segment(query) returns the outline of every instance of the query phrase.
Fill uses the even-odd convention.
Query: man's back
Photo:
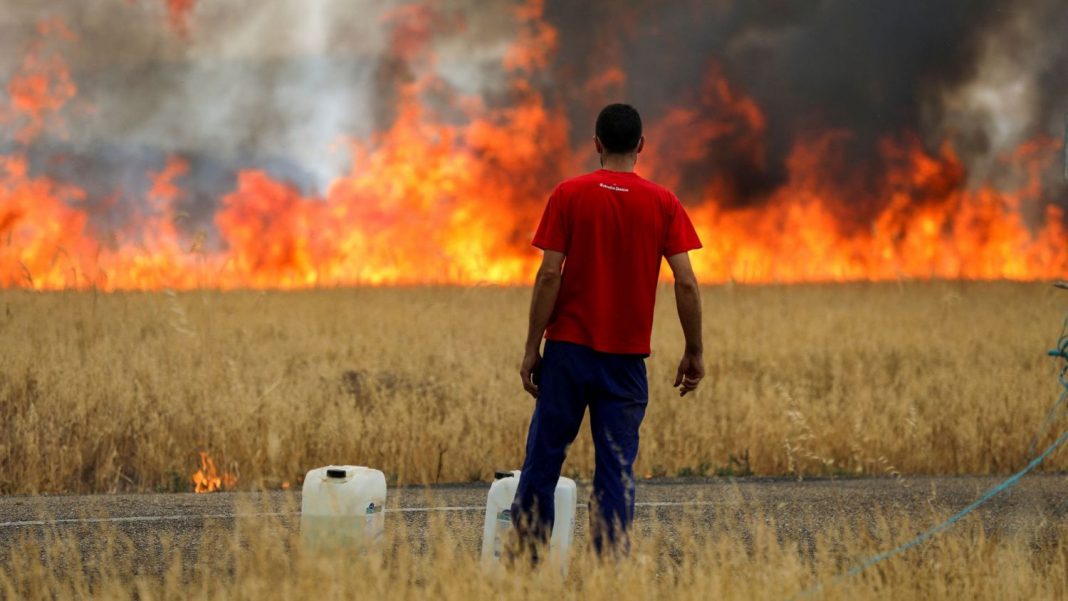
[[[639,431],[649,399],[645,357],[648,353],[661,258],[666,256],[675,278],[676,302],[686,344],[674,382],[681,396],[694,391],[703,377],[700,292],[687,252],[700,247],[700,241],[676,196],[632,172],[644,144],[639,114],[629,105],[615,104],[605,107],[597,117],[594,142],[604,169],[560,183],[552,194],[533,243],[545,251],[534,282],[524,356],[519,369],[524,389],[537,400],[527,435],[526,456],[511,513],[521,551],[536,557],[552,530],[555,486],[568,448],[575,439],[587,409],[596,456],[590,516],[590,538],[599,554],[608,549],[625,552],[629,545],[628,530],[633,519],[635,494],[633,464],[638,452]]]
[[[553,192],[533,242],[539,248],[561,252],[566,256],[563,279],[553,315],[546,333],[548,339],[576,343],[607,353],[648,355],[656,290],[662,257],[699,248],[700,243],[675,194],[635,173],[601,169],[561,183]]]

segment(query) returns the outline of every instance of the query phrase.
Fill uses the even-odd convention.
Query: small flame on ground
[[[237,481],[237,477],[235,474],[228,472],[219,473],[213,460],[206,451],[199,452],[200,460],[200,468],[192,475],[192,479],[195,486],[194,493],[209,493],[233,488]]]

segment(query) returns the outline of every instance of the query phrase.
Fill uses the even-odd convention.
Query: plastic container
[[[509,533],[513,529],[511,509],[521,475],[519,470],[497,472],[488,494],[482,545],[482,564],[488,569],[496,569],[500,564],[500,558]],[[569,478],[561,477],[558,481],[554,494],[555,519],[550,541],[550,561],[558,562],[562,573],[566,573],[568,553],[573,539],[577,499],[577,492],[575,482]]]
[[[335,549],[343,547],[360,548],[375,544],[381,540],[384,532],[384,509],[387,493],[385,476],[381,471],[361,466],[347,466],[329,466],[311,470],[305,477],[302,492],[301,515],[301,531],[304,544],[322,548]]]

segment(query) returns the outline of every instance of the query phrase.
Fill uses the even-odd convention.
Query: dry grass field
[[[531,405],[517,378],[529,292],[525,288],[320,289],[305,292],[63,293],[0,291],[0,494],[190,490],[200,451],[207,451],[220,468],[235,475],[238,490],[295,486],[306,469],[331,462],[379,466],[397,483],[489,480],[494,469],[518,467]],[[983,283],[893,283],[885,284],[708,287],[704,290],[706,357],[711,376],[695,396],[679,399],[669,385],[683,344],[669,288],[662,289],[649,368],[652,393],[637,470],[644,476],[713,474],[817,475],[1005,473],[1024,464],[1031,439],[1058,391],[1048,356],[1068,304],[1068,295],[1045,284]],[[565,464],[565,473],[585,477],[592,469],[592,449],[585,431]],[[1068,454],[1052,456],[1045,469],[1068,468]]]
[[[886,548],[888,542],[920,527],[897,516],[879,515],[808,540],[782,539],[775,525],[757,517],[731,519],[730,515],[712,525],[686,517],[672,528],[654,525],[638,533],[631,557],[622,564],[600,563],[583,551],[574,552],[566,580],[550,568],[532,572],[517,570],[500,579],[482,573],[475,554],[464,548],[447,519],[435,518],[425,545],[414,544],[400,522],[389,525],[382,552],[321,554],[302,546],[297,533],[277,520],[239,522],[237,529],[206,531],[200,552],[192,556],[166,537],[160,537],[155,555],[137,555],[123,536],[94,525],[79,535],[24,539],[0,567],[0,600],[49,601],[56,599],[155,600],[392,599],[466,599],[620,601],[654,599],[703,600],[819,599],[836,600],[875,599],[914,600],[941,599],[1005,600],[1062,599],[1068,594],[1068,528],[1047,524],[1041,531],[1001,538],[990,536],[976,522],[968,522],[924,546],[851,577],[839,577],[860,559]],[[84,541],[97,541],[88,550]]]

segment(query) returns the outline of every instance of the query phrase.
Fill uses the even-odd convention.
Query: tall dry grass
[[[476,555],[447,520],[436,517],[424,537],[391,518],[381,552],[322,554],[303,546],[295,530],[279,519],[239,521],[234,530],[207,530],[195,554],[165,534],[141,544],[146,554],[120,532],[101,527],[77,534],[54,533],[43,538],[29,537],[13,547],[0,567],[0,599],[26,601],[63,599],[138,600],[407,599],[460,599],[624,601],[653,599],[704,600],[818,599],[835,600],[874,599],[914,600],[941,599],[1004,600],[1063,599],[1068,593],[1068,527],[1047,524],[1039,534],[987,535],[980,522],[968,522],[917,550],[884,562],[854,577],[837,578],[860,558],[881,550],[915,525],[887,514],[824,531],[807,539],[783,538],[776,525],[754,514],[732,520],[730,512],[710,525],[698,516],[686,516],[672,528],[653,526],[636,533],[633,555],[620,563],[600,563],[582,548],[574,550],[566,579],[553,569],[515,570],[500,578],[482,573]]]
[[[529,290],[489,288],[331,289],[300,292],[212,292],[119,294],[0,292],[0,493],[186,490],[200,450],[208,450],[221,468],[238,473],[238,488],[275,487],[296,481],[308,468],[332,462],[374,465],[402,483],[487,480],[494,469],[519,465],[532,401],[522,392],[517,372],[525,326]],[[659,295],[653,355],[648,361],[652,392],[637,469],[642,475],[745,474],[825,475],[1005,472],[1022,465],[1030,441],[1057,391],[1046,349],[1052,344],[1068,304],[1067,295],[1042,284],[982,283],[915,283],[704,288],[707,381],[695,396],[679,399],[669,385],[683,344],[669,288]],[[567,474],[589,475],[593,452],[585,430],[564,467]],[[1068,454],[1058,454],[1047,467],[1068,468]]]

